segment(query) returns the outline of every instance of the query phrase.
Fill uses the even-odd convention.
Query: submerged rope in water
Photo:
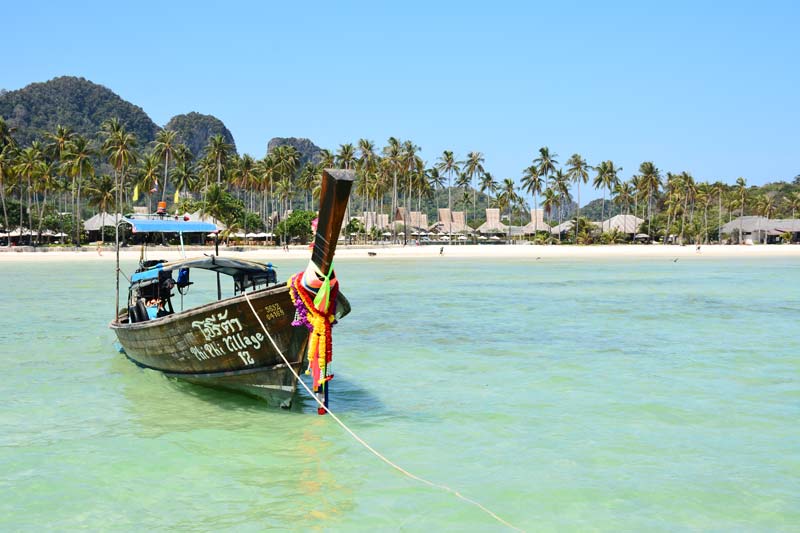
[[[296,379],[317,403],[323,409],[348,433],[374,455],[393,468],[410,478],[432,487],[438,488],[454,495],[460,499],[477,507],[500,523],[516,531],[525,531],[508,522],[480,503],[445,485],[433,482],[412,473],[404,469],[381,454],[360,437],[343,422],[321,401],[317,397],[294,369],[276,343],[253,306],[246,292],[243,292],[244,297],[257,320],[273,346]]]

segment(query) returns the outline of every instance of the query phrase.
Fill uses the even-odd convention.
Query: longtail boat
[[[327,405],[330,374],[330,328],[333,323],[348,314],[351,306],[340,292],[333,268],[334,255],[354,176],[352,171],[324,170],[322,179],[319,214],[312,255],[307,268],[284,283],[277,283],[275,271],[269,265],[247,260],[221,257],[217,254],[171,261],[141,261],[138,269],[131,276],[125,308],[119,306],[119,241],[117,245],[117,313],[110,326],[118,338],[121,352],[138,366],[163,372],[167,376],[202,385],[239,391],[262,398],[270,404],[289,408],[297,388],[296,374],[310,368],[314,392]],[[126,216],[119,224],[131,225],[133,233],[171,233],[179,235],[183,250],[183,234],[216,231],[216,225],[204,222],[176,220],[169,217],[139,219]],[[182,296],[192,284],[190,271],[200,269],[217,273],[217,300],[184,310],[175,310],[176,291]],[[228,275],[233,281],[233,296],[223,299],[220,287],[220,275]]]

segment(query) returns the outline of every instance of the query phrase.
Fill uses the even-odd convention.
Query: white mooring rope
[[[516,531],[525,531],[508,522],[480,503],[445,485],[432,482],[414,474],[404,469],[381,454],[360,437],[335,415],[313,392],[294,369],[276,343],[253,306],[246,292],[242,292],[246,301],[274,348],[297,380],[317,403],[348,433],[358,442],[382,461],[406,476],[430,486],[444,490],[477,507],[502,524]]]

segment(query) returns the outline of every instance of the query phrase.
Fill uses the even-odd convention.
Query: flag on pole
[[[176,204],[179,202],[179,190],[176,189],[174,196],[174,198],[173,203]]]
[[[134,189],[133,194],[132,201],[134,201],[134,202],[138,200],[139,193],[139,189],[137,184]]]

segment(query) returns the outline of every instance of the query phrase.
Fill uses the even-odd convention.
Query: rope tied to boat
[[[302,380],[297,372],[279,347],[255,309],[246,292],[242,292],[244,297],[253,314],[273,347],[298,382],[318,404],[318,413],[328,413],[337,424],[359,443],[379,459],[404,475],[429,486],[443,490],[472,505],[477,507],[500,523],[515,531],[525,531],[510,523],[480,503],[445,485],[433,482],[409,472],[380,453],[352,430],[332,412],[325,401]],[[288,283],[291,295],[298,282],[302,287],[302,280],[304,273],[299,273],[290,279]],[[292,297],[299,315],[299,309],[297,301],[301,301],[303,307],[307,312],[309,308],[305,306],[302,296],[296,300]],[[330,278],[333,271],[332,265],[327,277]],[[333,302],[335,308],[335,296],[327,301]],[[293,323],[293,325],[306,325],[302,322]],[[332,290],[338,291],[338,282],[336,285]],[[298,291],[297,295],[301,295],[306,293]],[[334,317],[335,309],[329,316]],[[332,325],[334,320],[330,320],[328,325]]]

